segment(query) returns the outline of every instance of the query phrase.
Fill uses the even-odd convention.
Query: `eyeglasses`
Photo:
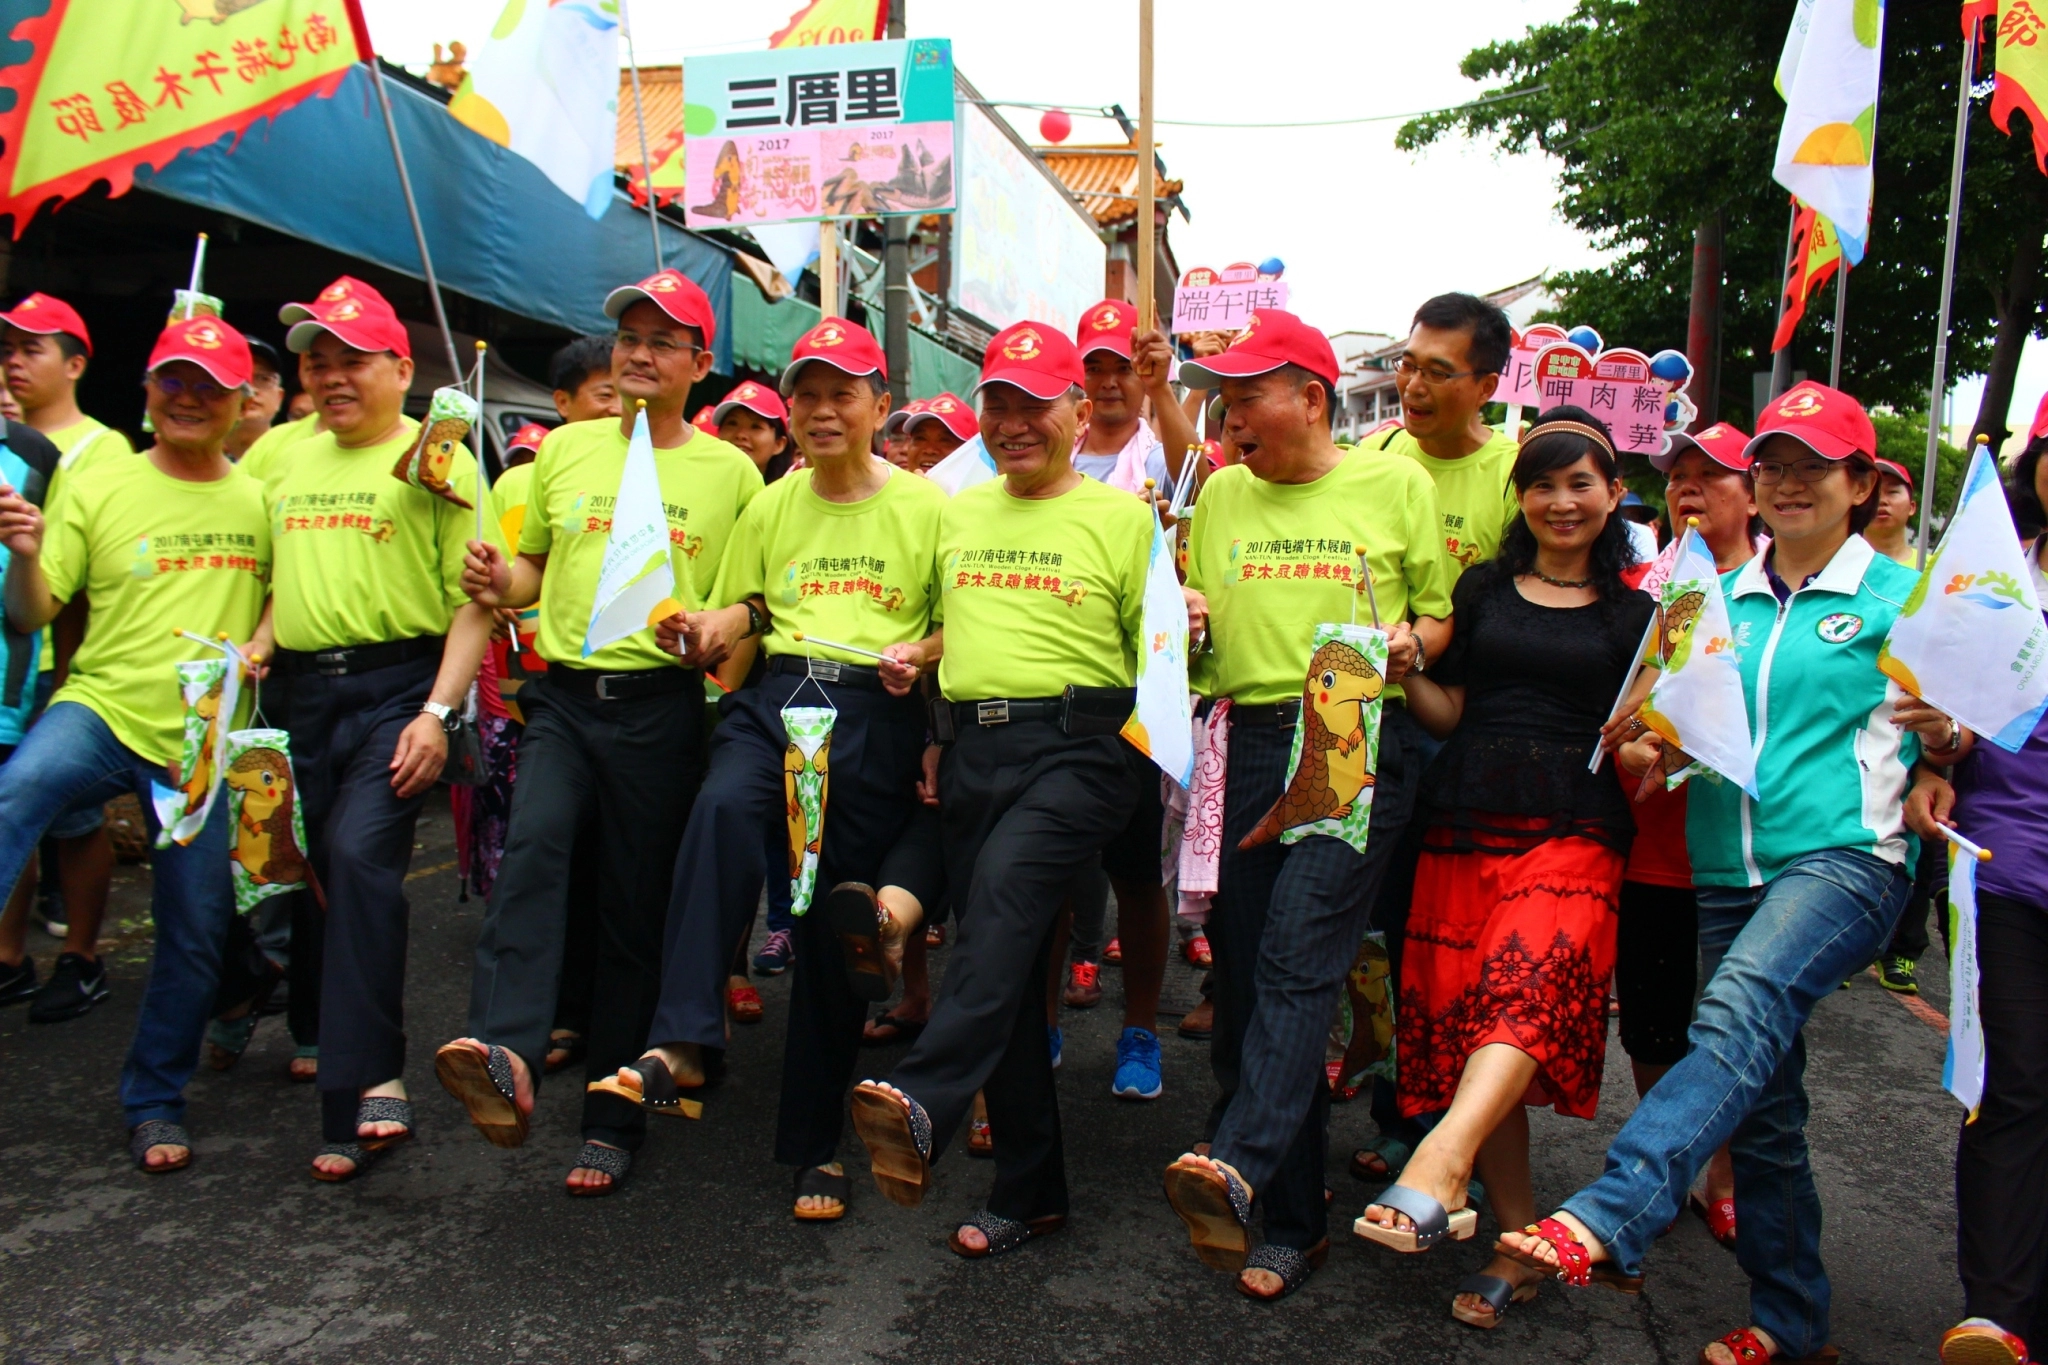
[[[1812,485],[1822,481],[1839,466],[1838,462],[1815,456],[1805,457],[1790,461],[1758,459],[1751,466],[1752,478],[1757,485],[1768,485],[1780,483],[1789,472],[1800,484]]]
[[[173,398],[188,395],[203,403],[210,403],[236,392],[209,379],[186,381],[170,375],[152,375],[151,380],[162,393]]]
[[[614,339],[615,348],[630,352],[645,346],[657,359],[666,360],[680,355],[701,351],[701,347],[685,344],[680,344],[665,337],[643,337],[638,334],[621,330],[616,333]]]
[[[1405,355],[1395,363],[1394,372],[1402,382],[1418,378],[1431,387],[1441,386],[1459,379],[1473,376],[1477,371],[1448,371],[1440,369],[1418,366]]]

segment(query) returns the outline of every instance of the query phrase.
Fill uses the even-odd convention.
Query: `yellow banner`
[[[53,0],[47,13],[19,24],[13,36],[34,48],[28,62],[0,71],[0,85],[15,92],[15,106],[0,116],[0,181],[5,187],[0,213],[12,213],[16,237],[44,203],[76,196],[97,180],[108,180],[115,195],[127,192],[136,166],[161,166],[185,148],[203,146],[311,96],[330,94],[354,62],[367,59],[371,51],[356,0]]]
[[[811,0],[768,40],[770,49],[880,40],[886,19],[887,0]]]
[[[2031,129],[2038,168],[2048,175],[2048,129],[2042,122],[2043,111],[2048,108],[2048,21],[2030,0],[1998,0],[1997,25],[1991,40],[1995,55],[1996,80],[1990,111],[1994,124],[2009,135],[2011,113],[2016,109],[2026,114]]]

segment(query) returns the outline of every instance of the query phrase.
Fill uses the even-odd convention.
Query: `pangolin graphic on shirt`
[[[1363,714],[1364,705],[1380,696],[1386,683],[1381,673],[1356,649],[1340,640],[1322,645],[1312,657],[1302,699],[1303,736],[1300,759],[1285,791],[1256,827],[1238,845],[1244,850],[1272,840],[1287,829],[1348,815],[1360,793],[1373,784]]]

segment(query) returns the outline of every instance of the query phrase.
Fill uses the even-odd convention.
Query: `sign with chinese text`
[[[1251,265],[1237,265],[1218,271],[1202,266],[1186,271],[1175,290],[1171,329],[1175,333],[1207,331],[1235,331],[1243,326],[1255,309],[1287,309],[1290,288],[1281,278],[1264,276]]]
[[[954,206],[952,57],[949,39],[915,40],[795,48],[690,58],[685,61],[685,220],[690,227],[745,226],[817,219],[951,211]]]
[[[351,65],[372,55],[355,0],[53,0],[45,14],[22,21],[12,35],[33,47],[26,63],[0,70],[0,84],[14,92],[14,104],[0,118],[0,168],[6,190],[0,213],[11,213],[17,238],[43,204],[76,196],[97,180],[109,181],[115,196],[128,191],[136,166],[161,167],[184,149],[206,145],[311,96],[331,94]]]
[[[874,41],[882,38],[887,12],[887,0],[809,0],[783,28],[771,35],[768,46],[773,49]]]
[[[1536,405],[1544,410],[1563,404],[1576,405],[1592,413],[1608,426],[1618,453],[1652,454],[1663,451],[1665,440],[1666,385],[1648,374],[1647,359],[1634,352],[1624,352],[1613,367],[1615,375],[1603,373],[1604,356],[1598,360],[1569,342],[1555,342],[1536,356],[1533,366]],[[1642,379],[1621,377],[1636,361],[1641,361]]]

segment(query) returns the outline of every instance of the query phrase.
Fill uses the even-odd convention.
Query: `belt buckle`
[[[606,701],[624,698],[616,698],[611,694],[609,685],[612,680],[620,675],[599,674],[595,682],[595,695],[597,699]]]
[[[807,660],[807,675],[816,681],[835,684],[841,682],[842,666],[839,661],[826,659],[811,658]]]
[[[984,700],[976,703],[976,722],[983,726],[990,726],[1010,723],[1010,705],[1007,699]]]
[[[313,657],[317,673],[322,676],[335,677],[349,675],[348,651],[344,650],[315,652]]]

